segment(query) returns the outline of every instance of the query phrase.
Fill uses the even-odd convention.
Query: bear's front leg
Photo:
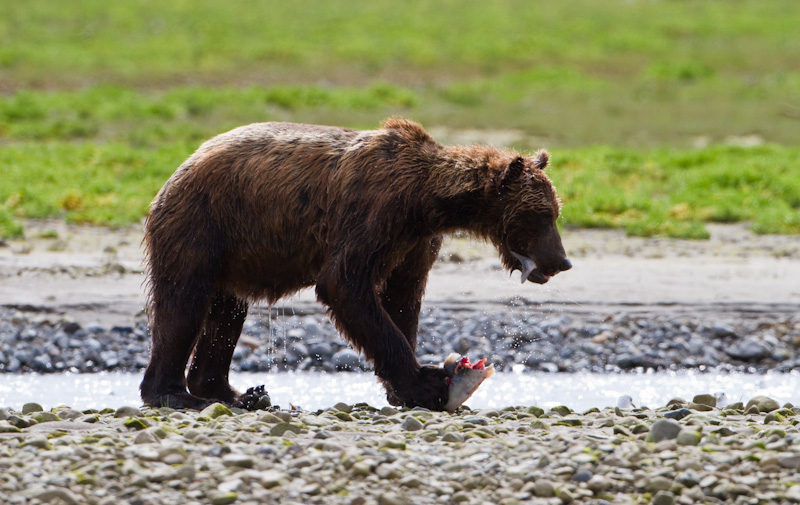
[[[397,379],[385,378],[378,375],[387,392],[387,400],[392,405],[410,407],[421,407],[438,411],[444,410],[448,399],[449,389],[448,373],[442,368],[426,366],[420,368],[410,379]]]
[[[316,291],[320,301],[329,307],[329,314],[342,335],[364,354],[374,366],[376,374],[385,386],[389,403],[411,407],[418,406],[434,410],[443,410],[448,398],[448,384],[446,372],[442,368],[421,367],[417,361],[412,346],[382,305],[380,298],[369,278],[361,280],[345,275],[346,268],[330,268],[323,271],[318,278]]]

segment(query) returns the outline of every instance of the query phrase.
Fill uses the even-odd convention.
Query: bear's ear
[[[513,160],[502,170],[497,173],[494,178],[495,186],[498,191],[503,187],[507,185],[519,177],[522,173],[525,166],[523,157],[518,157]]]
[[[549,165],[550,157],[549,153],[546,150],[542,149],[535,153],[534,157],[534,161],[533,163],[534,167],[540,170],[543,170]]]

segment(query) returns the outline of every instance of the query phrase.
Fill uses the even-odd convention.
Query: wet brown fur
[[[441,368],[420,367],[414,356],[419,309],[428,273],[438,254],[442,235],[462,229],[495,244],[507,269],[520,267],[511,251],[534,257],[540,270],[550,276],[564,269],[565,256],[555,224],[561,207],[553,186],[543,170],[550,157],[542,150],[532,158],[486,146],[441,146],[414,122],[392,117],[376,131],[358,131],[329,127],[283,123],[261,123],[238,128],[209,140],[181,165],[155,198],[147,220],[144,240],[148,264],[148,307],[152,337],[151,360],[140,388],[145,403],[198,409],[214,400],[235,404],[242,398],[228,383],[229,363],[250,303],[265,299],[272,302],[314,284],[319,301],[326,305],[340,332],[373,363],[392,403],[441,409],[448,393]],[[187,380],[184,368],[194,352]]]

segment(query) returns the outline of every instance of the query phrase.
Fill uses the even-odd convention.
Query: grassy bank
[[[795,167],[800,136],[800,74],[796,66],[800,13],[792,0],[681,2],[578,1],[568,4],[503,0],[489,4],[454,2],[325,2],[268,2],[119,3],[78,0],[67,9],[37,1],[9,4],[0,20],[0,236],[20,236],[23,218],[63,216],[70,221],[122,225],[140,220],[158,187],[203,139],[237,125],[257,121],[282,120],[371,128],[394,113],[453,132],[477,130],[490,142],[494,131],[504,133],[513,146],[526,151],[549,146],[555,157],[553,176],[565,201],[565,226],[619,226],[634,234],[703,238],[705,221],[751,221],[758,233],[799,233],[800,201]],[[749,149],[726,147],[743,139],[760,147]]]
[[[638,150],[626,148],[595,147],[554,151],[550,172],[564,203],[562,226],[585,227],[622,227],[631,235],[707,238],[704,223],[752,221],[752,230],[758,233],[800,233],[800,173],[795,168],[800,149],[768,145],[755,148],[715,147],[694,150],[666,149]],[[0,164],[3,168],[3,184],[0,189],[0,235],[13,236],[23,232],[16,219],[61,216],[72,222],[119,226],[137,222],[145,216],[150,201],[164,182],[195,146],[187,141],[177,141],[156,148],[136,147],[123,143],[58,142],[50,143],[15,143],[0,150]]]

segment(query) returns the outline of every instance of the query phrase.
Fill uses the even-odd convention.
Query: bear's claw
[[[258,386],[249,388],[246,392],[240,395],[233,404],[234,407],[241,408],[247,410],[260,410],[271,406],[271,401],[268,393],[263,384]]]

